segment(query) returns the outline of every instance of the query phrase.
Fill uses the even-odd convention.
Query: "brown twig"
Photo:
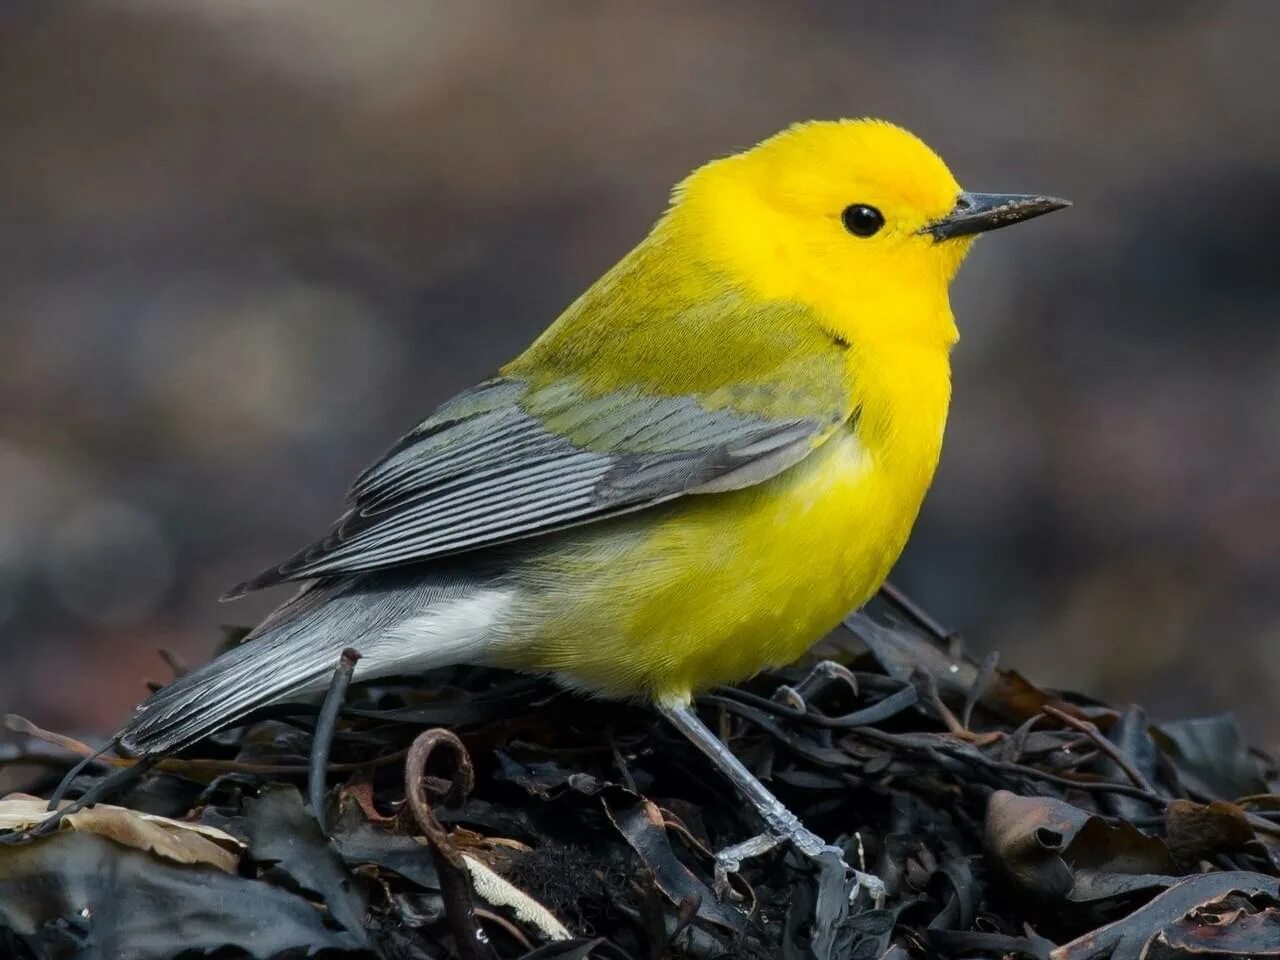
[[[426,794],[426,767],[433,750],[442,745],[452,751],[456,762],[455,775],[441,799],[446,802],[462,803],[474,785],[474,769],[466,748],[455,734],[443,728],[434,728],[421,733],[411,745],[405,765],[405,788],[408,804],[419,827],[428,841],[439,877],[446,915],[460,956],[465,960],[497,960],[497,955],[477,919],[468,872],[462,856],[432,809]]]
[[[61,805],[61,796],[56,792],[50,803],[51,815],[26,830],[17,830],[0,838],[0,842],[7,843],[20,842],[25,838],[33,838],[47,835],[59,830],[64,818],[105,800],[115,793],[122,793],[143,777],[155,764],[155,758],[143,757],[127,768],[115,770],[90,788],[81,796],[65,805]],[[64,778],[64,784],[69,783],[69,778]]]
[[[1043,712],[1053,717],[1066,725],[1083,733],[1104,753],[1113,760],[1135,786],[1155,795],[1156,790],[1146,777],[1133,764],[1118,747],[1104,736],[1093,723],[1073,716],[1046,703],[1042,708]]]
[[[1006,735],[1001,731],[993,731],[986,733],[977,733],[970,731],[967,727],[942,700],[938,688],[936,678],[930,673],[923,671],[916,671],[916,675],[921,678],[926,702],[932,708],[946,728],[947,732],[958,739],[980,746],[987,746],[1002,739]]]
[[[850,730],[848,735],[912,753],[922,753],[927,756],[946,755],[961,763],[969,763],[993,771],[1010,774],[1063,787],[1095,792],[1118,794],[1145,800],[1162,806],[1166,802],[1153,792],[1126,783],[1104,780],[1089,780],[1061,776],[1018,763],[993,759],[963,743],[948,743],[944,740],[929,744],[922,743],[909,735],[897,735],[871,727],[861,727]],[[751,718],[759,725],[759,718]]]
[[[309,772],[309,765],[287,764],[250,763],[231,760],[166,758],[155,764],[153,768],[161,772],[180,774],[194,779],[211,778],[228,773],[259,774],[303,774]],[[78,740],[47,730],[16,714],[7,714],[4,725],[9,729],[61,748],[75,756],[83,758],[96,754],[94,748]],[[400,762],[407,754],[407,748],[359,763],[335,763],[328,766],[329,773],[352,772],[371,767],[378,767]],[[94,758],[94,762],[113,768],[128,768],[136,763],[137,759],[101,755]]]

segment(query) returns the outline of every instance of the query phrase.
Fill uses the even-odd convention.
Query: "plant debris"
[[[20,740],[0,761],[31,764],[27,792],[0,801],[0,952],[13,958],[328,957],[604,960],[675,958],[1032,958],[1036,960],[1280,956],[1280,778],[1274,759],[1247,747],[1228,716],[1155,725],[1138,708],[1117,709],[1078,695],[1043,689],[990,658],[978,663],[921,615],[911,625],[858,613],[819,649],[831,664],[778,671],[700,698],[702,715],[812,830],[844,848],[846,861],[886,880],[888,902],[834,899],[809,862],[782,848],[751,860],[717,893],[714,853],[760,832],[752,811],[692,746],[642,707],[579,698],[545,682],[482,668],[458,668],[399,682],[361,684],[354,650],[345,654],[326,704],[277,706],[148,769],[105,755],[74,776],[62,805],[93,790],[104,801],[52,821],[44,808],[58,781],[92,749],[10,717]]]

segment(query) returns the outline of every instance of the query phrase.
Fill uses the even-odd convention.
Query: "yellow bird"
[[[650,701],[708,754],[760,810],[769,834],[728,853],[723,863],[786,839],[814,857],[826,849],[700,723],[689,705],[695,692],[792,661],[880,587],[908,537],[938,462],[950,396],[949,352],[957,339],[947,288],[978,233],[1064,207],[1053,197],[964,193],[937,154],[904,129],[875,119],[797,124],[749,150],[707,163],[676,186],[669,208],[645,239],[585,292],[523,353],[492,378],[447,401],[356,480],[345,512],[323,539],[231,592],[235,595],[292,579],[309,582],[238,647],[162,689],[142,704],[115,742],[144,757],[180,748],[270,703],[322,693],[344,647],[359,650],[358,680],[457,663],[482,663],[547,674],[582,692]]]

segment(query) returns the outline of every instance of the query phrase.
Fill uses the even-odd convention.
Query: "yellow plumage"
[[[496,376],[444,404],[355,481],[347,511],[323,539],[233,591],[239,593],[291,579],[314,582],[262,624],[242,647],[173,683],[142,706],[120,738],[130,749],[152,753],[184,744],[267,703],[320,690],[345,645],[361,650],[359,677],[368,678],[460,662],[483,662],[550,674],[593,693],[655,700],[688,731],[695,729],[678,708],[698,690],[792,660],[878,589],[907,540],[938,461],[950,395],[948,354],[957,337],[947,290],[976,233],[1064,206],[1051,198],[963,193],[941,159],[913,135],[880,121],[799,124],[743,153],[712,161],[683,180],[653,231]]]
[[[553,670],[579,685],[604,694],[687,700],[693,692],[793,660],[878,589],[904,546],[938,462],[950,393],[948,351],[957,338],[946,287],[969,246],[965,239],[944,247],[915,231],[950,212],[961,189],[935,154],[905,130],[879,122],[801,124],[750,151],[705,166],[678,187],[672,209],[644,242],[503,372],[537,376],[566,358],[601,391],[638,383],[663,392],[737,395],[737,406],[775,415],[806,406],[806,390],[829,372],[824,358],[837,355],[842,415],[839,425],[805,460],[760,485],[729,493],[685,498],[651,512],[574,530],[527,563],[539,588],[530,592],[513,619],[541,626],[500,649],[497,662],[526,669]],[[767,349],[770,331],[743,327],[777,321],[758,307],[772,301],[802,305],[790,318],[809,341],[784,371]],[[869,242],[850,237],[837,216],[852,198],[898,214],[892,234]],[[700,302],[720,305],[697,330],[663,322]]]

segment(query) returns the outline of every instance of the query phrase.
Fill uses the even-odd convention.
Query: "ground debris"
[[[891,895],[883,905],[831,903],[809,865],[783,849],[746,862],[724,897],[714,891],[714,852],[759,832],[753,814],[689,744],[640,707],[583,699],[539,681],[481,668],[453,669],[405,682],[360,683],[358,666],[328,750],[312,750],[315,707],[278,707],[147,771],[97,810],[40,837],[23,832],[44,817],[32,797],[1,800],[0,873],[0,952],[13,958],[280,956],[598,960],[677,958],[1038,958],[1280,956],[1280,799],[1275,761],[1247,747],[1228,716],[1153,724],[1139,708],[1115,709],[1082,696],[1041,689],[1026,678],[890,619],[859,614],[819,649],[842,668],[787,669],[700,698],[703,715],[816,833],[843,847],[849,864],[882,876]],[[38,759],[26,792],[44,798],[89,748],[14,718],[18,738],[0,764]],[[68,799],[128,772],[129,761],[112,757],[75,778]]]

